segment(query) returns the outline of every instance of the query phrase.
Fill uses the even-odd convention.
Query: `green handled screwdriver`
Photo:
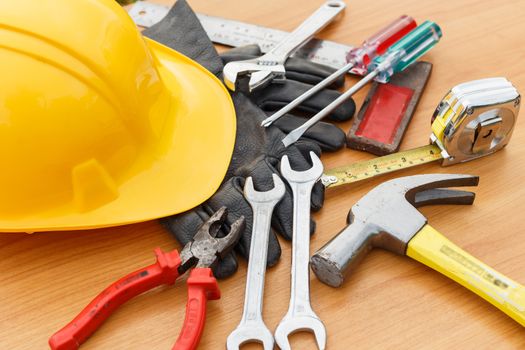
[[[373,79],[382,83],[387,83],[393,74],[404,70],[434,46],[440,39],[442,35],[441,28],[435,23],[430,21],[426,21],[420,25],[390,47],[385,54],[376,57],[368,66],[368,74],[357,83],[349,89],[302,125],[292,131],[282,140],[283,144],[287,147],[298,140],[302,136],[306,130],[329,114],[343,102],[350,97]]]
[[[345,74],[349,71],[364,76],[368,73],[368,66],[374,58],[386,52],[388,48],[415,28],[417,27],[415,20],[411,17],[403,15],[376,33],[371,37],[364,41],[360,47],[355,47],[348,53],[346,58],[348,63],[299,96],[263,121],[261,125],[267,127],[303,102],[331,84],[339,77]]]

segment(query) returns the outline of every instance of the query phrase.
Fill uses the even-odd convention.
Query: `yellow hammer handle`
[[[497,272],[458,247],[429,225],[425,225],[409,243],[406,254],[412,258],[430,267],[457,282],[480,296],[501,310],[523,326],[525,326],[525,290],[524,286]]]

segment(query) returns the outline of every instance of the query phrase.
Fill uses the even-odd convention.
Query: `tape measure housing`
[[[447,93],[434,112],[430,138],[431,143],[435,144],[442,150],[443,160],[442,165],[446,166],[475,159],[495,152],[503,148],[509,142],[519,112],[520,102],[520,95],[511,82],[504,78],[490,78],[468,82],[458,85]]]
[[[520,103],[520,94],[506,78],[489,78],[469,82],[457,85],[448,92],[436,108],[432,118],[432,132],[429,145],[329,170],[322,177],[323,184],[327,187],[331,187],[354,182],[418,165],[442,159],[442,165],[446,166],[475,159],[495,152],[503,148],[509,142],[518,115]]]

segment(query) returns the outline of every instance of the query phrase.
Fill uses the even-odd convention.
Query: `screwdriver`
[[[367,72],[367,66],[376,56],[382,54],[392,45],[416,27],[416,23],[414,19],[406,15],[403,15],[376,33],[371,37],[364,41],[360,47],[353,48],[347,55],[346,59],[348,63],[344,66],[299,96],[284,107],[269,117],[262,121],[261,126],[268,127],[275,121],[296,107],[304,101],[329,85],[339,77],[345,74],[349,71],[354,74],[365,75]]]
[[[441,28],[435,23],[430,21],[426,21],[413,30],[389,48],[385,54],[376,57],[368,66],[368,74],[352,87],[302,125],[292,131],[282,140],[283,144],[287,147],[298,140],[310,127],[330,113],[344,101],[350,97],[373,79],[382,83],[387,83],[393,74],[404,70],[430,49],[438,42],[442,35]]]

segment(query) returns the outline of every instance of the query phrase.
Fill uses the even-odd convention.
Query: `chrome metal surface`
[[[404,177],[385,182],[371,190],[352,207],[348,216],[349,225],[340,232],[312,256],[311,261],[312,268],[317,277],[324,283],[335,287],[339,287],[372,247],[379,247],[401,255],[405,254],[407,244],[427,222],[426,218],[415,208],[423,205],[434,204],[472,204],[475,195],[469,192],[440,189],[444,187],[476,186],[478,182],[478,177],[469,175],[441,174],[429,174]]]
[[[431,141],[437,144],[444,152],[442,165],[446,166],[475,159],[495,152],[506,146],[510,139],[518,116],[520,104],[520,94],[510,81],[503,77],[483,79],[460,84],[451,89],[440,103],[434,114],[446,118],[442,139],[436,134],[431,134]]]
[[[244,189],[244,196],[251,205],[253,212],[253,224],[245,292],[244,308],[241,320],[238,326],[227,338],[227,350],[239,349],[242,344],[250,342],[257,342],[262,343],[265,350],[272,350],[274,346],[274,337],[263,321],[262,315],[265,275],[267,260],[267,255],[272,213],[275,206],[285,194],[285,186],[282,180],[277,175],[273,173],[274,189],[260,193],[254,189],[252,177],[247,177]]]
[[[334,19],[346,6],[343,1],[335,0],[329,0],[318,9],[282,41],[268,52],[259,58],[242,61],[230,62],[226,64],[223,70],[223,78],[226,86],[234,91],[238,82],[238,78],[245,75],[249,75],[248,90],[251,91],[266,85],[273,80],[285,80],[285,70],[284,63],[290,55]]]
[[[291,280],[291,294],[289,308],[287,313],[280,322],[275,332],[275,339],[279,347],[283,350],[291,349],[288,339],[289,334],[301,331],[308,331],[313,332],[319,349],[324,349],[326,345],[326,330],[324,325],[311,307],[310,301],[309,278],[309,271],[310,211],[311,192],[314,185],[320,178],[323,172],[323,165],[315,153],[309,152],[313,164],[311,168],[305,171],[292,171],[287,155],[283,157],[281,163],[281,174],[286,179],[293,191],[294,210],[293,217],[292,257]]]

